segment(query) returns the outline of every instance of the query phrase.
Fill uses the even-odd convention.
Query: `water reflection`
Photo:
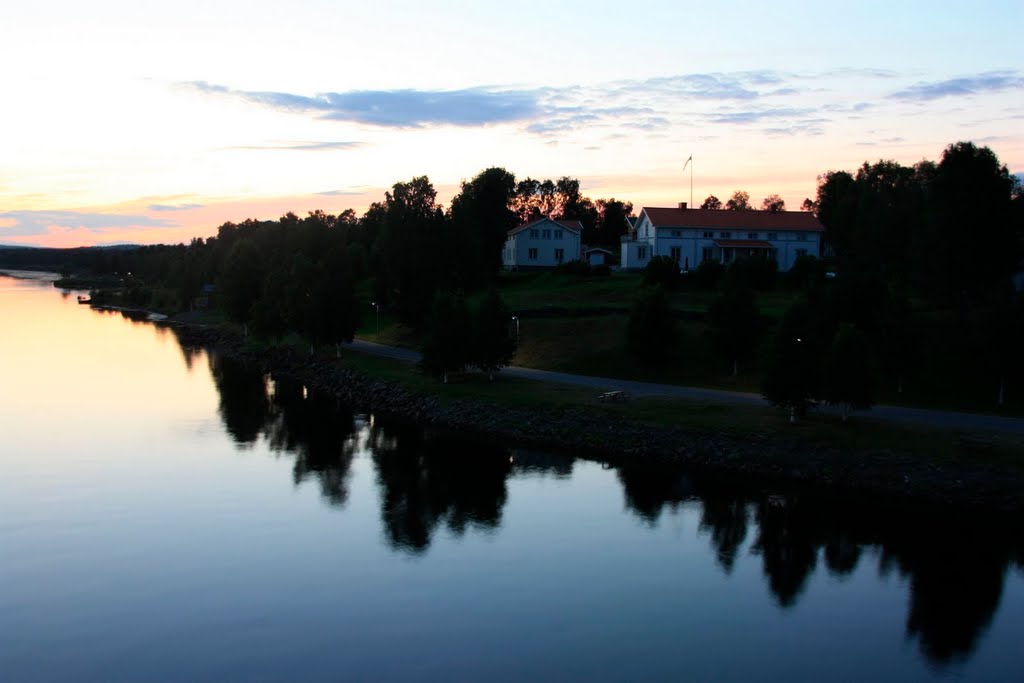
[[[507,497],[506,480],[512,470],[511,457],[506,449],[480,443],[468,444],[443,435],[432,435],[414,427],[398,428],[384,438],[382,425],[374,423],[380,437],[374,439],[373,457],[381,499],[381,518],[390,546],[417,553],[426,550],[435,530],[442,525],[457,535],[464,535],[468,529],[490,532],[499,526]]]
[[[744,555],[759,563],[766,586],[779,609],[789,610],[798,605],[818,567],[839,579],[853,575],[869,557],[879,578],[894,575],[905,580],[910,597],[904,632],[936,666],[970,657],[992,621],[1002,596],[1007,571],[1014,565],[1024,566],[1024,543],[1015,529],[987,520],[946,518],[791,492],[765,491],[735,487],[667,465],[633,464],[615,467],[628,511],[650,528],[657,528],[666,512],[685,515],[699,511],[699,529],[723,574],[731,576]],[[210,355],[209,367],[220,396],[220,415],[227,431],[243,447],[262,437],[277,451],[293,455],[295,482],[315,476],[325,499],[336,506],[346,503],[351,466],[360,453],[368,453],[375,472],[382,532],[388,548],[418,556],[428,550],[439,529],[460,537],[468,532],[494,534],[500,528],[512,477],[570,478],[575,460],[562,456],[508,448],[489,442],[477,442],[399,422],[361,416],[285,377],[267,378],[239,363]]]

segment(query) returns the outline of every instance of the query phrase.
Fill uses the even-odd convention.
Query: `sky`
[[[179,0],[174,2],[43,0],[0,8],[0,244],[67,246],[125,243],[174,243],[212,235],[224,221],[277,218],[287,212],[364,210],[396,183],[427,174],[446,205],[463,182],[490,166],[502,166],[520,178],[578,177],[585,196],[632,201],[637,210],[747,191],[755,205],[768,194],[780,194],[791,210],[816,193],[818,175],[888,158],[906,164],[941,157],[943,148],[962,139],[989,146],[1012,173],[1024,173],[1024,1],[807,3],[803,2],[594,2],[518,0],[514,3],[462,2]]]

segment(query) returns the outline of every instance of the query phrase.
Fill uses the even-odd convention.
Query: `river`
[[[1024,538],[1001,520],[830,499],[799,491],[712,480],[673,467],[638,464],[619,467],[492,442],[469,441],[339,405],[334,399],[179,343],[173,331],[114,312],[96,312],[43,281],[0,277],[0,681],[203,681],[207,680],[386,681],[843,681],[1024,680]]]

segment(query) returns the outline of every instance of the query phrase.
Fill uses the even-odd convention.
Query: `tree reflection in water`
[[[840,578],[854,572],[867,548],[878,548],[878,573],[883,576],[895,570],[908,581],[910,594],[906,636],[918,640],[923,655],[937,665],[968,658],[991,622],[1000,601],[1006,573],[1014,563],[1021,567],[1021,535],[1012,527],[988,520],[959,518],[800,495],[770,494],[708,484],[677,467],[627,466],[618,468],[628,507],[647,524],[656,524],[663,508],[675,509],[690,496],[701,503],[700,531],[707,533],[722,569],[729,574],[744,541],[751,509],[758,531],[749,551],[762,557],[762,567],[772,593],[781,608],[793,608],[817,567],[820,552],[827,571]],[[692,491],[679,485],[692,480]]]
[[[415,553],[426,551],[436,527],[443,525],[460,537],[469,528],[491,532],[499,526],[507,495],[506,480],[512,470],[512,458],[508,450],[504,448],[436,434],[432,435],[419,428],[394,426],[386,437],[375,422],[372,457],[377,470],[377,480],[381,493],[381,515],[389,545]]]
[[[1024,570],[1024,540],[1013,529],[981,519],[953,519],[915,511],[885,509],[869,504],[813,497],[802,493],[773,493],[721,484],[671,465],[633,464],[616,468],[627,508],[650,527],[656,527],[665,508],[700,507],[699,533],[705,534],[723,572],[731,574],[744,549],[758,557],[769,588],[781,609],[795,606],[819,563],[834,577],[852,575],[865,557],[878,557],[878,571],[881,576],[895,572],[906,579],[910,593],[905,635],[936,665],[969,657],[990,624],[1001,599],[1006,572],[1014,565]],[[459,537],[470,531],[492,533],[501,525],[509,476],[572,477],[574,462],[572,458],[476,442],[406,424],[358,418],[331,398],[314,396],[299,383],[278,377],[272,382],[240,364],[211,356],[208,364],[220,396],[220,415],[228,432],[241,445],[251,445],[262,435],[273,450],[295,454],[294,481],[316,476],[324,498],[339,506],[347,500],[349,472],[356,454],[366,448],[375,467],[384,537],[390,548],[415,555],[426,551],[439,527]]]

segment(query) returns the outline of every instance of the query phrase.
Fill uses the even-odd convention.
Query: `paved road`
[[[592,388],[596,391],[622,390],[634,396],[670,397],[710,403],[763,406],[768,404],[759,394],[654,383],[562,373],[515,366],[502,369],[502,375]],[[983,431],[1020,435],[1024,435],[1024,419],[981,414],[880,405],[865,413],[858,413],[857,418],[878,421],[974,432]],[[379,344],[363,340],[355,340],[351,347],[356,350],[408,362],[419,362],[419,352]],[[831,409],[823,408],[827,413]]]

